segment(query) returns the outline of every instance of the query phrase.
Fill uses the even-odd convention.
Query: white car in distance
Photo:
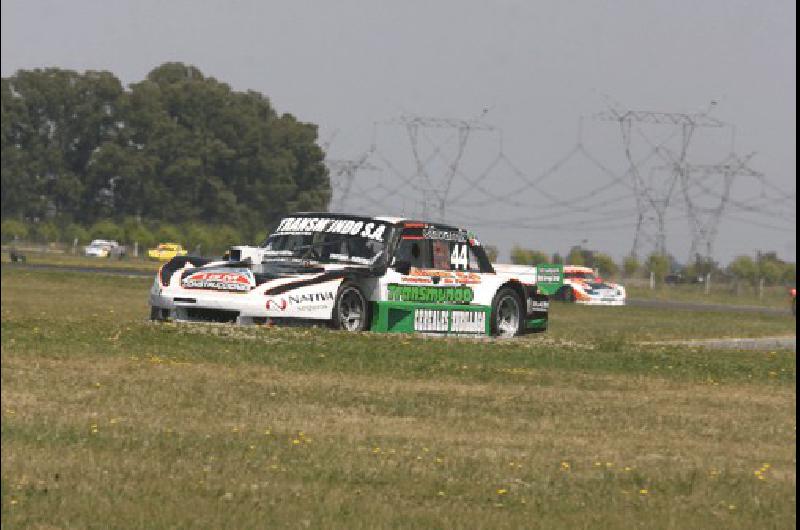
[[[84,249],[85,256],[90,257],[110,257],[113,252],[120,247],[117,241],[110,240],[94,239]]]

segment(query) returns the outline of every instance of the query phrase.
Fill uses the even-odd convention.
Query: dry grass
[[[579,327],[594,320],[589,308],[562,308],[552,334],[514,342],[438,341],[371,335],[348,337],[328,331],[153,325],[143,322],[146,281],[3,271],[2,314],[2,516],[8,527],[78,528],[251,528],[255,527],[344,528],[420,527],[427,528],[708,528],[794,527],[795,517],[795,359],[787,352],[712,352],[632,347],[618,337],[639,336],[639,331],[615,323],[616,338],[588,342]],[[697,318],[696,314],[670,314],[671,322]]]

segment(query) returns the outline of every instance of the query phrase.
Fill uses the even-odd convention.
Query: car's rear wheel
[[[333,319],[332,324],[334,328],[353,332],[366,331],[369,326],[369,305],[365,296],[359,287],[350,283],[345,283],[339,288],[335,302]]]
[[[521,334],[523,328],[524,316],[522,307],[522,303],[518,294],[512,288],[502,288],[495,296],[492,303],[491,322],[491,328],[492,334],[499,337],[508,338]]]

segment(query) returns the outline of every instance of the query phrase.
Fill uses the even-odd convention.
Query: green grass
[[[550,332],[511,341],[449,340],[370,334],[353,336],[327,330],[146,323],[148,280],[2,268],[2,517],[8,527],[223,528],[283,527],[340,528],[620,528],[793,527],[795,520],[796,365],[794,353],[779,351],[739,352],[638,345],[637,341],[701,337],[778,335],[794,333],[794,320],[788,316],[554,305]]]
[[[653,289],[645,286],[628,283],[625,287],[629,298],[661,300],[680,302],[768,307],[785,309],[788,313],[790,306],[789,288],[784,286],[769,286],[765,288],[760,298],[756,289],[749,285],[740,285],[738,289],[733,285],[725,284],[712,284],[710,291],[706,294],[704,286],[699,284],[689,285],[661,285]]]

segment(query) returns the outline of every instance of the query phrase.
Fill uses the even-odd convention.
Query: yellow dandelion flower
[[[764,469],[768,469],[772,466],[768,463],[763,463],[762,466]]]
[[[374,447],[372,451],[373,454],[379,454],[381,451],[380,447]]]
[[[647,489],[640,489],[639,492],[642,495],[647,495],[649,494],[649,490]]]
[[[503,495],[507,494],[507,490],[502,488],[501,488],[496,491],[496,493],[499,495]]]
[[[299,445],[301,443],[299,439],[293,439],[292,442],[293,445]]]
[[[758,475],[758,479],[763,481],[764,480],[767,478],[763,475]]]
[[[439,491],[438,494],[440,496],[445,496],[445,492],[443,491]]]

